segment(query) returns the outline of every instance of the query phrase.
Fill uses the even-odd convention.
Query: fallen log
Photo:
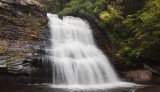
[[[151,67],[146,64],[143,63],[144,68],[145,68],[154,73],[160,75],[160,72],[157,70]]]

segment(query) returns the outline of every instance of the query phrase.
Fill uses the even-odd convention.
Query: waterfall
[[[58,15],[54,14],[47,13],[48,20],[48,24],[51,34],[50,43],[51,41],[51,47],[47,50],[50,53],[48,57],[51,62],[52,62],[53,74],[53,84],[58,85],[85,85],[100,84],[114,82],[119,80],[117,76],[108,59],[96,45],[93,38],[92,31],[88,23],[88,22],[85,21],[79,18],[68,16],[63,17],[63,19],[59,19]]]

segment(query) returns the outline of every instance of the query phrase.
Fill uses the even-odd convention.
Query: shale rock
[[[0,0],[0,69],[4,69],[7,70],[4,72],[17,73],[30,73],[32,69],[31,64],[34,58],[37,58],[43,55],[44,53],[39,52],[45,47],[44,40],[45,26],[44,24],[46,24],[46,12],[41,4],[36,0]],[[36,52],[36,56],[35,54]]]

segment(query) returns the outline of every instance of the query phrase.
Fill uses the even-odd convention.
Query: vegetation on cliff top
[[[141,60],[148,61],[160,61],[160,30],[160,1],[158,0],[133,0],[129,1],[123,0],[47,0],[49,1],[40,0],[44,3],[45,3],[48,10],[49,11],[53,13],[57,13],[63,15],[85,16],[86,17],[94,22],[101,29],[106,30],[109,37],[111,41],[119,47],[119,52],[117,53],[117,57],[128,63]]]

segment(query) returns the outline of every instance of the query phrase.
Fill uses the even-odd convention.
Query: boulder
[[[133,70],[131,71],[125,72],[125,74],[124,74],[126,79],[131,81],[140,82],[150,81],[152,78],[152,72],[148,70]]]

